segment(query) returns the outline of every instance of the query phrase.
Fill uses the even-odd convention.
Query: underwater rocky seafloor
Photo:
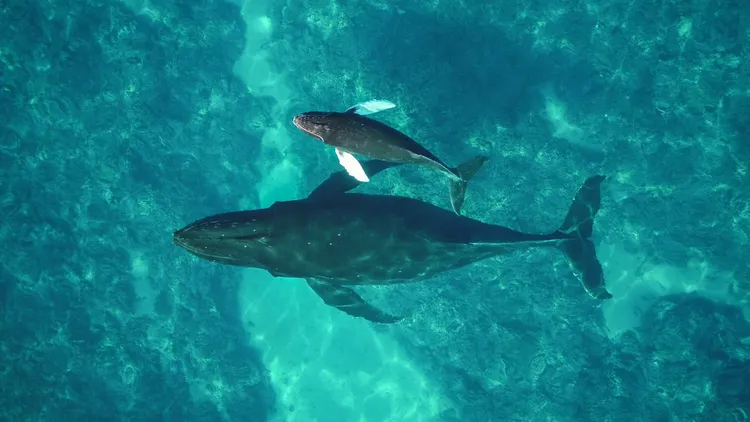
[[[230,163],[227,150],[210,147],[238,137],[254,139],[250,121],[238,125],[242,109],[262,109],[262,102],[238,94],[240,83],[224,74],[242,50],[243,41],[236,7],[222,2],[160,9],[160,13],[180,24],[138,16],[120,2],[6,2],[2,17],[2,148],[2,278],[2,386],[0,420],[265,420],[276,400],[259,354],[245,341],[227,268],[195,266],[170,246],[172,232],[189,209],[199,215],[232,207],[239,197],[227,190],[257,176],[256,169],[236,162],[234,171],[209,176],[206,169]],[[253,155],[253,142],[246,142],[244,152]],[[210,23],[190,18],[212,16]]]
[[[5,420],[358,420],[360,414],[367,420],[746,420],[750,405],[750,328],[747,323],[748,267],[743,258],[750,231],[746,182],[748,106],[746,11],[740,2],[523,3],[367,2],[355,6],[333,2],[268,3],[91,1],[83,3],[35,1],[0,5],[2,137],[0,144],[2,238],[0,292],[2,300],[0,406]],[[409,316],[390,328],[346,320],[317,302],[279,291],[286,307],[262,306],[269,296],[250,296],[251,313],[241,299],[241,270],[196,261],[171,245],[171,231],[194,219],[222,211],[265,206],[274,200],[304,195],[337,166],[333,152],[291,128],[291,115],[312,109],[340,109],[375,96],[396,102],[398,108],[375,116],[408,133],[452,165],[480,151],[492,157],[470,186],[464,214],[529,232],[556,228],[581,180],[594,172],[610,175],[596,229],[598,247],[615,299],[608,304],[592,303],[555,251],[530,251],[483,262],[423,284],[357,290],[382,309]],[[445,181],[422,169],[403,168],[386,172],[361,191],[413,196],[448,207]],[[306,347],[326,350],[317,363],[302,350],[278,351],[294,340],[277,333],[282,314]],[[415,379],[428,396],[403,396],[423,401],[411,408],[395,396]],[[374,343],[384,358],[364,359]],[[360,343],[362,333],[391,340]],[[397,366],[386,384],[380,367]]]

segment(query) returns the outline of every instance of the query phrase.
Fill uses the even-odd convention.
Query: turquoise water
[[[0,383],[0,420],[5,421],[672,421],[745,421],[750,413],[750,269],[745,259],[750,231],[747,179],[750,81],[747,64],[749,10],[739,1],[520,2],[298,1],[9,1],[0,2]],[[197,219],[221,212],[268,207],[276,201],[301,199],[340,166],[333,149],[301,133],[291,122],[293,115],[310,110],[340,110],[372,98],[391,100],[397,107],[372,116],[410,135],[452,166],[480,153],[491,158],[470,184],[463,215],[535,234],[558,228],[581,181],[593,174],[608,174],[593,237],[613,300],[602,303],[587,296],[557,250],[529,250],[483,261],[420,284],[356,287],[365,301],[406,319],[395,325],[376,325],[326,306],[301,279],[274,278],[264,270],[227,267],[196,259],[172,244],[172,232]],[[413,197],[450,210],[445,177],[429,169],[406,165],[380,174],[358,192]]]

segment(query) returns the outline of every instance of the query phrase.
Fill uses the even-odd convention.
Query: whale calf
[[[223,264],[264,269],[274,276],[304,278],[325,303],[353,316],[381,323],[394,323],[402,318],[385,313],[365,302],[349,285],[381,285],[417,282],[491,257],[533,247],[555,247],[562,251],[574,273],[590,296],[602,300],[612,298],[605,286],[602,269],[591,241],[594,219],[600,207],[600,186],[605,176],[594,176],[587,179],[579,190],[561,226],[548,234],[530,234],[468,218],[422,201],[405,197],[346,193],[360,184],[342,171],[331,176],[306,198],[275,203],[268,208],[219,214],[198,220],[175,232],[173,242],[199,258]],[[364,168],[374,174],[398,164],[373,160],[365,163]]]
[[[344,112],[327,112],[311,111],[294,116],[293,124],[303,132],[334,147],[339,161],[351,176],[361,182],[369,182],[369,177],[353,154],[388,162],[423,165],[441,172],[449,178],[451,205],[455,213],[459,214],[464,201],[468,181],[472,178],[488,158],[480,154],[455,168],[451,168],[432,153],[407,135],[383,123],[364,116],[395,107],[393,103],[381,100],[370,100],[351,107]]]

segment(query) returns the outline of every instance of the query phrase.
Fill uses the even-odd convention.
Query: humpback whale
[[[303,278],[325,303],[353,316],[380,323],[393,323],[402,319],[384,312],[367,303],[348,285],[381,285],[418,282],[447,271],[457,269],[490,257],[532,247],[555,247],[562,251],[574,273],[590,296],[602,300],[612,298],[605,286],[602,269],[591,240],[594,219],[600,207],[600,186],[605,176],[588,177],[579,189],[561,226],[548,234],[530,234],[468,218],[422,201],[405,197],[346,193],[360,184],[341,171],[332,175],[304,199],[278,202],[264,209],[231,212],[210,216],[192,223],[173,233],[173,243],[199,258],[223,264],[264,269],[276,277]],[[363,164],[371,175],[399,164],[373,160]]]
[[[351,107],[344,112],[329,112],[311,111],[294,116],[293,124],[303,132],[327,144],[335,147],[336,155],[349,174],[361,182],[369,182],[368,174],[352,154],[393,163],[422,165],[442,172],[449,179],[451,205],[455,213],[459,214],[464,201],[468,182],[482,166],[488,157],[480,155],[473,158],[455,168],[451,168],[432,153],[407,135],[383,123],[364,116],[395,107],[393,103],[381,100],[370,100]]]

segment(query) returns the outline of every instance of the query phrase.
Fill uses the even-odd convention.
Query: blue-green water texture
[[[302,0],[0,0],[0,422],[177,421],[391,422],[750,421],[750,184],[750,6],[739,0],[526,0],[520,1]],[[492,258],[417,283],[353,288],[371,305],[405,319],[395,324],[376,324],[327,306],[302,279],[276,278],[263,270],[222,265],[196,258],[172,243],[172,232],[199,218],[230,211],[255,209],[305,197],[340,166],[333,148],[299,131],[291,121],[305,111],[339,111],[372,98],[392,101],[397,107],[370,116],[405,133],[452,166],[480,153],[490,158],[469,185],[463,216],[529,233],[547,233],[558,228],[579,186],[589,175],[606,174],[593,239],[612,299],[603,302],[588,296],[558,250],[534,247]],[[405,165],[385,171],[355,192],[410,197],[450,210],[445,175],[426,167]]]

